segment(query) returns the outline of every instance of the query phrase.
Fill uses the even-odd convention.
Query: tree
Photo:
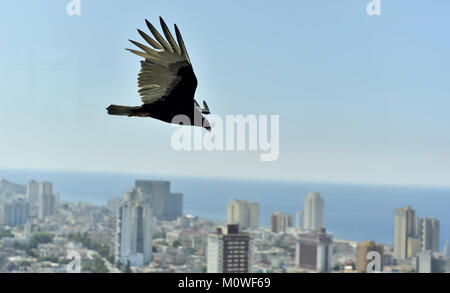
[[[93,256],[94,260],[94,273],[109,273],[109,269],[106,266],[105,261],[97,254]]]
[[[86,248],[91,250],[95,250],[98,254],[109,261],[109,262],[114,263],[114,257],[111,253],[111,250],[109,246],[103,243],[99,243],[92,240],[87,233],[81,234],[79,232],[76,234],[70,234],[68,237],[69,240],[74,241],[80,243]]]
[[[4,238],[8,238],[13,237],[15,236],[11,233],[11,231],[7,229],[5,230],[1,230],[0,228],[0,239]]]
[[[109,273],[109,270],[106,265],[104,260],[97,254],[94,254],[93,256],[93,260],[85,265],[83,268],[83,271],[86,271],[94,273]]]
[[[123,264],[121,260],[118,260],[116,264],[116,267],[120,270],[124,269],[123,268]]]
[[[132,273],[131,266],[131,264],[129,260],[128,260],[126,265],[124,273]]]
[[[99,245],[97,249],[96,249],[99,254],[103,257],[107,258],[108,257],[110,253],[110,249],[108,245],[102,244],[100,245]]]
[[[30,249],[34,249],[37,248],[38,244],[42,244],[51,243],[53,240],[53,234],[48,232],[36,232],[32,237],[29,242],[28,246]]]

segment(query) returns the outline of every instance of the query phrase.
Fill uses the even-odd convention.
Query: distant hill
[[[0,195],[7,196],[11,196],[17,194],[25,194],[26,192],[26,185],[22,185],[14,183],[4,179],[3,178],[0,182]]]

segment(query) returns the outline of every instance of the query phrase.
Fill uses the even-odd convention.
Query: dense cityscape
[[[228,213],[226,222],[200,218],[196,216],[183,214],[183,194],[171,192],[170,181],[152,180],[137,180],[134,187],[124,193],[122,198],[110,198],[104,206],[97,206],[89,203],[64,201],[53,189],[53,183],[30,181],[25,185],[4,180],[0,182],[0,273],[59,273],[74,272],[97,273],[135,273],[146,272],[201,273],[243,272],[266,273],[297,273],[320,272],[326,273],[389,272],[412,272],[427,273],[450,272],[450,255],[449,242],[440,252],[440,221],[434,217],[422,218],[416,216],[416,212],[411,206],[401,207],[393,211],[394,225],[393,245],[377,242],[369,239],[363,242],[339,239],[326,229],[324,211],[325,199],[316,191],[304,196],[304,208],[294,216],[274,210],[270,220],[271,228],[260,227],[259,203],[238,199],[231,201],[227,207],[220,207]]]

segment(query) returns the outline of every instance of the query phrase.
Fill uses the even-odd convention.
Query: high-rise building
[[[252,273],[253,257],[253,239],[251,235],[247,233],[243,233],[239,231],[239,225],[232,225],[228,224],[226,234],[219,227],[215,233],[209,234],[208,239],[207,262],[207,273]]]
[[[55,205],[56,201],[55,200],[55,196],[51,194],[40,194],[39,207],[39,219],[41,220],[45,220],[46,218],[55,214]]]
[[[3,224],[10,226],[19,226],[23,225],[27,222],[29,209],[29,204],[26,202],[22,200],[16,200],[11,202],[3,204],[3,216],[4,214]]]
[[[416,255],[416,272],[421,273],[450,273],[450,260],[435,253],[429,250],[421,252]]]
[[[305,198],[304,205],[304,230],[309,231],[319,230],[321,228],[325,228],[324,215],[324,199],[320,197],[320,194],[316,192],[312,192]]]
[[[292,217],[289,215],[282,213],[278,211],[271,215],[271,231],[275,233],[286,232],[287,228],[292,226]]]
[[[407,238],[407,258],[409,258],[413,257],[418,253],[422,251],[422,241],[420,237],[416,236],[411,236]]]
[[[182,215],[183,205],[183,195],[179,193],[170,193],[170,181],[152,180],[138,180],[134,183],[136,188],[141,188],[144,193],[149,197],[151,205],[153,209],[153,213],[156,218],[162,220],[175,220]]]
[[[408,238],[413,237],[413,238],[417,237],[416,228],[416,215],[415,211],[410,206],[406,206],[406,207],[395,210],[394,225],[394,258],[400,260],[404,260],[409,257],[408,252]]]
[[[24,226],[24,234],[27,239],[31,237],[32,236],[33,228],[33,223],[29,220],[27,220]]]
[[[428,218],[426,218],[422,219],[422,230],[421,234],[422,238],[422,251],[426,251],[440,252],[439,245],[440,223],[436,218],[432,217]]]
[[[414,234],[415,232],[414,236],[420,239],[421,243],[421,246],[422,248],[423,228],[424,219],[416,216],[415,215]]]
[[[129,262],[133,266],[143,266],[151,262],[152,256],[152,242],[153,210],[151,206],[150,198],[145,194],[141,188],[134,188],[128,192],[124,193],[123,202],[118,211],[116,229],[115,262],[121,261],[124,265]]]
[[[53,184],[51,182],[45,181],[43,182],[41,182],[39,186],[39,194],[44,194],[48,195],[53,194]]]
[[[253,229],[257,229],[259,226],[259,203],[242,200],[232,200],[227,207],[227,220],[228,224],[239,224],[240,229],[246,229],[248,228]]]
[[[117,213],[119,207],[121,206],[122,202],[122,198],[118,197],[114,197],[112,198],[108,198],[107,200],[107,204],[106,206],[108,209],[109,210],[115,214]]]
[[[443,253],[444,257],[445,257],[450,260],[450,245],[448,240],[447,240],[444,246]]]
[[[301,210],[297,212],[296,217],[296,228],[303,229],[304,227],[303,220],[304,222],[304,214],[303,210]]]
[[[296,245],[295,259],[295,263],[298,268],[318,272],[331,272],[332,268],[333,252],[333,236],[326,232],[325,228],[321,228],[321,229],[299,234]]]
[[[26,192],[26,197],[29,203],[38,203],[39,201],[39,183],[33,180],[27,183]]]
[[[433,217],[425,218],[420,218],[416,216],[416,212],[409,205],[403,208],[395,210],[394,237],[394,259],[403,260],[416,256],[420,252],[428,251],[439,252],[439,230],[440,228],[439,221]]]
[[[380,271],[384,270],[383,269],[384,261],[384,246],[380,244],[377,244],[373,241],[364,241],[366,242],[359,243],[357,247],[357,260],[356,267],[358,272],[367,272],[367,268],[368,264],[373,260],[369,259],[368,258],[368,254],[373,251],[375,251],[379,253],[380,257]]]
[[[182,216],[183,203],[182,198],[183,200],[183,195],[180,193],[170,193],[168,194],[167,203],[168,201],[167,208],[167,218],[171,220],[176,220],[177,218]]]
[[[251,229],[255,229],[259,228],[259,203],[255,202],[250,202],[249,205],[249,209],[250,213],[249,218],[249,226]]]
[[[433,257],[432,253],[429,251],[424,251],[426,252],[421,252],[417,254],[416,259],[416,271],[419,273],[432,273],[432,269]]]
[[[53,193],[53,184],[50,182],[42,182],[39,186],[39,219],[42,220],[46,220],[44,219],[55,214],[56,206],[56,199],[54,194]]]

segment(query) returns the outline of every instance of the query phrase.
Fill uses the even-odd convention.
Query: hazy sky
[[[67,16],[66,11],[67,0],[35,1],[5,1],[0,12],[0,167],[79,170],[271,179],[440,185],[450,185],[450,76],[449,1],[382,1],[382,16],[368,16],[365,9],[369,0],[329,1],[127,1],[81,0],[81,16]],[[126,39],[141,40],[135,28],[146,29],[144,18],[150,19],[159,29],[158,17],[162,15],[171,27],[176,22],[184,37],[199,83],[197,94],[198,100],[206,99],[215,114],[280,114],[280,158],[275,162],[260,162],[258,152],[175,152],[169,144],[175,128],[156,120],[107,116],[105,109],[109,104],[139,105],[136,80],[140,65],[138,57],[123,49],[132,46]]]

